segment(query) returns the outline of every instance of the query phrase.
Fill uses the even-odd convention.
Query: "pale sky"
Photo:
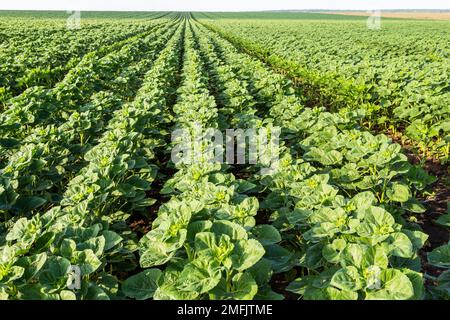
[[[219,1],[207,0],[0,0],[0,9],[52,10],[107,10],[112,11],[116,10],[157,11],[247,11],[270,10],[321,9],[361,10],[384,9],[450,9],[450,0],[375,0],[310,0],[306,1],[284,0],[277,0],[273,1],[265,0],[223,0]]]

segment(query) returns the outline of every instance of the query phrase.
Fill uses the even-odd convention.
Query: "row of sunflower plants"
[[[195,34],[200,44],[202,51],[208,62],[211,80],[211,87],[215,89],[215,96],[218,107],[219,119],[228,126],[242,130],[252,130],[266,130],[268,139],[276,129],[271,123],[256,115],[257,111],[255,107],[257,103],[248,89],[249,83],[237,76],[238,68],[228,64],[219,57],[218,49],[208,33],[194,23]],[[251,236],[259,241],[264,248],[265,254],[250,270],[258,286],[257,294],[252,298],[259,300],[278,300],[283,299],[283,295],[275,292],[271,286],[270,282],[279,260],[279,254],[285,254],[285,250],[279,244],[282,239],[279,231],[273,225],[262,223],[265,221],[259,209],[256,218],[259,222],[251,231]],[[257,154],[251,155],[258,159],[259,165],[263,165],[265,170],[270,166],[273,160],[273,156],[280,152],[278,145],[271,145],[269,149],[266,145],[267,154],[258,150]],[[252,175],[255,171],[251,169],[251,164],[242,164],[234,163],[230,165],[232,171],[245,176]],[[257,185],[252,183],[250,179],[241,182],[245,188],[241,188],[242,192],[254,196]],[[243,143],[240,147],[246,150],[243,160],[249,162],[252,147]],[[248,143],[258,145],[257,139],[248,139]],[[237,158],[232,162],[238,162]]]
[[[175,84],[173,74],[178,68],[183,25],[179,24],[177,30],[144,78],[144,82],[135,99],[114,112],[106,130],[97,145],[83,155],[88,164],[69,182],[59,205],[29,218],[20,218],[5,233],[1,240],[0,255],[0,294],[2,299],[111,299],[123,297],[115,272],[132,270],[136,267],[134,252],[138,248],[134,235],[125,222],[131,213],[151,205],[155,201],[146,196],[158,168],[151,163],[154,156],[153,150],[162,142],[153,135],[162,129],[166,99]],[[80,281],[78,289],[71,286],[76,284],[77,275]]]
[[[30,87],[39,86],[52,87],[63,78],[65,74],[77,65],[85,54],[94,51],[105,54],[119,47],[120,43],[131,37],[154,30],[165,21],[138,23],[126,25],[122,23],[99,23],[83,27],[79,30],[70,30],[64,29],[56,31],[49,36],[45,36],[39,33],[34,42],[27,38],[10,42],[8,47],[1,51],[0,58],[1,63],[0,72],[0,105],[6,105],[9,98],[16,96]],[[30,28],[31,24],[28,24],[22,31],[26,34],[36,32]]]
[[[53,205],[61,200],[60,192],[86,163],[84,156],[90,149],[98,143],[98,139],[106,129],[112,113],[116,110],[121,108],[123,104],[135,94],[141,83],[141,77],[150,67],[175,31],[174,27],[171,31],[161,34],[157,38],[149,37],[134,51],[128,51],[129,58],[133,63],[117,72],[119,76],[108,84],[108,90],[95,92],[88,103],[75,107],[68,116],[67,120],[33,128],[27,137],[22,140],[18,149],[13,151],[8,158],[4,167],[0,170],[2,174],[1,183],[3,190],[0,194],[2,202],[0,208],[6,221],[12,215],[30,213],[40,207]]]
[[[423,245],[427,237],[416,223],[413,214],[425,210],[412,193],[425,187],[432,179],[419,168],[409,164],[398,146],[382,135],[375,136],[358,128],[354,120],[359,116],[356,112],[345,115],[326,112],[323,108],[310,109],[301,106],[290,81],[270,71],[260,62],[247,55],[239,53],[230,43],[207,30],[213,39],[225,62],[236,69],[236,74],[243,80],[248,82],[248,89],[255,100],[256,114],[264,117],[265,121],[281,127],[285,147],[275,171],[270,174],[259,176],[255,173],[253,182],[264,199],[260,207],[269,213],[269,219],[282,235],[284,249],[274,253],[279,259],[272,267],[275,273],[284,273],[288,280],[298,277],[287,288],[307,299],[419,299],[425,295],[418,251]]]
[[[151,33],[130,38],[118,48],[105,56],[99,56],[94,52],[86,55],[79,64],[68,73],[64,79],[53,88],[49,89],[38,87],[32,88],[12,100],[8,107],[0,115],[0,146],[1,150],[0,163],[4,163],[6,157],[20,145],[22,139],[28,136],[34,128],[51,124],[59,125],[67,120],[73,111],[77,110],[80,106],[88,102],[91,95],[99,91],[108,89],[117,86],[114,79],[120,76],[124,68],[140,60],[142,56],[142,50],[150,49],[156,39],[160,36],[173,31],[171,25],[165,25]]]
[[[144,271],[127,279],[122,287],[127,296],[138,299],[253,299],[257,293],[258,288],[256,280],[251,270],[264,254],[264,249],[260,242],[251,236],[250,230],[255,226],[255,216],[258,209],[258,199],[244,195],[247,183],[226,172],[228,167],[214,160],[210,144],[201,141],[193,140],[191,146],[196,145],[200,153],[193,161],[173,161],[177,172],[164,184],[161,194],[171,196],[170,200],[160,206],[157,218],[153,221],[152,229],[139,242],[140,264]],[[190,25],[186,30],[184,50],[184,64],[182,74],[182,83],[177,92],[177,102],[172,109],[173,113],[174,130],[183,130],[188,136],[200,128],[219,128],[218,109],[214,98],[208,90],[209,82],[207,64],[200,53]],[[172,146],[175,151],[183,142],[183,137],[174,140]]]
[[[300,35],[296,30],[296,23],[290,23],[275,27],[265,22],[250,27],[244,23],[234,24],[224,21],[201,21],[211,29],[218,32],[239,47],[267,63],[281,73],[285,74],[299,82],[310,102],[320,106],[325,106],[332,111],[359,109],[365,114],[361,121],[369,129],[377,128],[388,131],[395,135],[400,135],[404,142],[412,143],[412,147],[421,156],[438,158],[444,163],[448,162],[450,149],[449,95],[447,78],[448,58],[446,54],[445,29],[430,31],[423,28],[413,35],[405,34],[408,38],[415,37],[417,39],[399,39],[399,35],[391,32],[375,34],[367,32],[365,41],[361,41],[361,47],[355,47],[355,41],[344,41],[336,36],[334,32],[322,35],[328,40],[327,45],[315,43],[316,29],[305,29]],[[352,30],[353,25],[341,25],[343,32],[349,33],[349,39],[355,39],[362,36],[361,32]],[[327,32],[337,26],[326,21],[318,21],[313,25],[323,27],[322,32]],[[432,45],[426,40],[423,44],[424,48],[408,48],[425,37],[434,39]],[[398,46],[397,41],[404,41],[409,51],[405,52]],[[379,49],[379,43],[373,43],[373,35],[387,47]],[[412,69],[421,71],[413,74]]]

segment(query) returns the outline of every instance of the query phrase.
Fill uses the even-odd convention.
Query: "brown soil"
[[[150,231],[151,229],[151,225],[148,220],[140,219],[139,220],[133,221],[129,225],[132,231],[140,236],[144,235]]]
[[[381,11],[381,17],[392,18],[409,19],[432,20],[450,20],[450,12],[413,12],[415,11],[407,12],[385,12]],[[361,16],[369,16],[373,13],[366,11],[332,11],[330,12],[320,12],[322,13],[342,15]]]
[[[162,189],[166,180],[174,175],[175,171],[173,168],[163,165],[163,163],[169,163],[169,156],[161,151],[160,151],[157,158],[161,160],[158,166],[160,168],[156,178],[151,185],[151,189],[146,192],[146,198],[156,199],[155,203],[147,208],[146,209],[145,213],[131,215],[129,223],[131,230],[137,234],[139,239],[147,233],[152,230],[152,224],[154,220],[157,216],[158,211],[162,204],[168,201],[168,197],[160,193]]]

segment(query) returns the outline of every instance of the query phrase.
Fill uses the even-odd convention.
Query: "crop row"
[[[133,270],[134,252],[138,248],[134,243],[133,235],[124,224],[127,208],[139,209],[150,205],[153,200],[146,198],[145,190],[149,190],[157,169],[151,162],[153,155],[152,149],[158,145],[158,139],[153,138],[153,133],[160,130],[167,96],[173,83],[172,72],[177,69],[178,57],[177,53],[181,40],[183,25],[179,24],[177,30],[144,77],[144,81],[134,100],[114,112],[106,130],[97,144],[83,155],[88,164],[69,181],[59,206],[51,208],[44,213],[18,219],[8,231],[4,240],[6,244],[1,247],[0,274],[0,291],[2,298],[19,299],[107,299],[118,294],[118,280],[110,271],[122,271]],[[82,276],[81,287],[76,296],[72,291],[67,290],[67,283],[72,276],[71,265],[77,265]]]
[[[59,193],[73,176],[85,163],[84,155],[97,141],[106,128],[112,112],[121,107],[122,103],[133,97],[136,87],[140,86],[140,78],[172,35],[173,31],[161,30],[139,41],[126,46],[120,50],[112,53],[107,57],[107,61],[115,61],[114,65],[107,63],[108,68],[118,77],[107,81],[107,85],[103,91],[94,91],[90,100],[85,104],[74,105],[72,110],[65,108],[53,111],[50,125],[41,119],[39,125],[31,129],[20,141],[20,146],[8,150],[10,154],[2,171],[2,185],[4,189],[2,209],[6,218],[9,214],[27,213],[47,204],[57,203],[61,200]],[[102,73],[102,60],[100,60],[98,71]],[[58,112],[63,113],[67,116],[58,117]],[[98,70],[92,68],[91,75]]]
[[[388,30],[379,33],[369,30],[364,30],[361,22],[333,23],[325,21],[303,21],[278,23],[275,28],[266,21],[205,20],[201,22],[220,33],[236,45],[259,57],[280,72],[289,76],[299,82],[310,103],[319,106],[326,106],[332,111],[360,109],[364,113],[363,123],[369,128],[378,127],[389,131],[395,135],[400,132],[406,140],[412,141],[416,149],[422,155],[439,157],[444,163],[448,161],[450,147],[449,136],[450,94],[448,90],[448,43],[443,40],[449,35],[444,28],[427,29],[425,25],[413,33],[413,27],[406,22],[402,24],[398,22],[385,26]],[[318,41],[317,29],[321,33]]]
[[[151,34],[142,34],[128,39],[109,54],[103,55],[94,52],[85,56],[80,63],[69,72],[61,82],[57,83],[55,87],[48,89],[40,87],[33,88],[12,100],[0,116],[1,120],[0,131],[0,141],[5,151],[2,156],[8,155],[8,150],[13,149],[21,142],[17,139],[22,139],[29,135],[30,131],[39,126],[50,124],[58,124],[65,121],[70,115],[70,110],[75,110],[81,105],[87,102],[92,94],[111,86],[118,86],[114,79],[120,76],[121,68],[139,60],[141,50],[145,48],[155,36],[166,33],[170,26],[166,24]]]
[[[180,19],[176,16],[145,33],[129,38],[107,54],[89,54],[52,89],[31,89],[17,98],[0,115],[0,152],[0,299],[282,299],[286,289],[304,299],[418,299],[445,296],[449,270],[438,277],[425,276],[439,285],[428,292],[424,289],[424,272],[418,252],[427,240],[415,217],[426,209],[415,197],[435,180],[418,166],[411,165],[399,147],[383,134],[375,135],[362,128],[365,115],[358,110],[342,109],[334,112],[324,107],[306,107],[307,100],[292,81],[238,48],[216,32],[192,19]],[[259,155],[255,164],[222,163],[216,159],[225,149],[213,146],[207,127],[223,131],[230,129],[258,129],[280,134],[280,144]],[[440,268],[448,268],[448,245],[440,247],[428,256],[429,263]],[[141,218],[151,224],[150,231],[138,230],[132,225]],[[74,291],[67,287],[81,272],[81,288]],[[272,286],[274,278],[283,286]]]
[[[198,25],[193,25],[194,35],[187,31],[182,85],[178,91],[178,103],[173,107],[175,129],[184,129],[191,133],[196,130],[195,124],[200,122],[201,126],[223,129],[232,124],[244,128],[278,125],[282,127],[285,144],[275,173],[260,176],[255,168],[247,168],[248,180],[236,179],[229,171],[233,168],[210,161],[210,153],[196,162],[176,164],[178,171],[163,185],[162,194],[172,196],[169,201],[161,206],[151,231],[140,240],[140,263],[146,270],[127,279],[123,289],[129,297],[144,299],[152,297],[156,299],[219,299],[282,298],[268,287],[273,272],[300,276],[287,288],[307,299],[420,299],[425,295],[418,251],[427,237],[414,222],[414,218],[405,219],[412,211],[422,212],[423,208],[414,198],[411,190],[423,188],[431,178],[418,168],[408,164],[399,147],[382,135],[374,136],[357,128],[354,121],[358,114],[345,117],[318,109],[303,108],[291,83],[281,76],[274,74],[258,61],[237,52],[233,46]],[[337,149],[320,154],[321,142],[331,140],[330,128],[337,139],[330,144]],[[350,165],[358,175],[343,179]],[[270,224],[254,224],[265,213]],[[246,196],[249,191],[262,200],[261,205],[254,196]],[[208,150],[209,145],[200,145],[201,150]],[[309,127],[301,128],[300,123],[307,123]]]
[[[265,69],[264,65],[248,56],[240,54],[222,39],[214,37],[227,60],[227,64],[239,70],[235,73],[249,82],[249,91],[263,108],[258,115],[266,115],[262,121],[283,127],[286,150],[282,154],[276,174],[257,177],[252,182],[261,187],[260,191],[265,198],[260,207],[269,211],[271,223],[282,233],[284,249],[268,250],[267,257],[276,273],[288,271],[295,267],[302,267],[299,272],[305,275],[288,287],[306,298],[422,298],[423,290],[417,251],[426,240],[426,236],[414,222],[414,218],[404,219],[413,212],[420,212],[424,210],[413,196],[410,191],[423,188],[430,179],[422,170],[409,164],[397,145],[393,144],[383,135],[374,136],[357,128],[351,115],[345,117],[318,109],[301,108],[289,82]],[[378,274],[381,281],[376,288],[370,281],[377,278],[372,273]],[[360,261],[355,258],[353,254],[360,255]],[[278,254],[280,260],[273,259]]]
[[[258,208],[257,198],[246,196],[238,191],[244,185],[231,174],[226,172],[226,166],[214,161],[212,152],[206,152],[211,146],[197,141],[193,141],[201,150],[205,150],[193,163],[184,161],[175,164],[177,171],[165,184],[161,192],[171,196],[170,200],[160,206],[157,217],[153,222],[153,229],[140,240],[140,265],[144,268],[150,268],[127,279],[122,289],[129,297],[144,299],[152,297],[156,299],[251,299],[257,292],[256,282],[249,270],[264,254],[264,249],[258,241],[251,238],[249,231],[255,224],[254,216]],[[174,130],[186,130],[190,134],[197,130],[196,123],[202,128],[219,128],[217,104],[208,89],[209,83],[207,60],[201,54],[190,24],[186,30],[184,45],[184,54],[181,86],[177,91],[177,102],[173,107]],[[175,140],[174,148],[183,141]],[[166,265],[163,271],[155,267]],[[148,284],[154,285],[149,289]]]
[[[27,41],[26,44],[16,43],[11,44],[10,50],[2,50],[0,57],[1,64],[0,75],[0,105],[6,105],[9,99],[19,94],[28,88],[36,86],[44,86],[49,88],[62,79],[66,73],[78,64],[86,54],[94,52],[99,55],[104,55],[121,47],[129,38],[154,31],[163,23],[168,23],[163,20],[158,23],[126,24],[115,23],[89,27],[74,31],[68,30],[58,33],[51,38],[39,37],[34,41]]]

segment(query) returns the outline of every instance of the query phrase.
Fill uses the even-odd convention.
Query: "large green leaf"
[[[239,273],[234,276],[231,283],[231,286],[227,286],[227,284],[223,281],[216,287],[211,291],[210,298],[214,300],[227,300],[231,299],[236,300],[251,300],[256,295],[258,291],[258,287],[255,281],[250,274],[246,273]]]
[[[403,233],[399,232],[392,234],[389,239],[390,244],[391,248],[391,253],[396,256],[407,258],[408,258],[412,257],[413,253],[413,245],[408,236]]]
[[[390,200],[398,202],[407,202],[411,195],[409,189],[406,185],[398,183],[394,183],[387,191],[387,194]]]
[[[278,230],[274,227],[270,225],[259,225],[254,228],[253,229],[252,231],[255,235],[258,241],[264,246],[277,243],[281,241],[281,236]]]
[[[399,270],[391,269],[381,270],[380,277],[380,289],[366,291],[366,299],[371,300],[401,300],[412,299],[414,296],[414,288],[412,283],[409,279],[407,275],[403,273]]]
[[[356,291],[361,289],[362,285],[359,273],[357,269],[353,266],[349,266],[341,269],[336,272],[331,279],[330,284],[335,287],[342,290],[347,291]]]
[[[201,259],[197,259],[187,264],[184,268],[179,277],[177,281],[177,289],[181,291],[192,292],[198,295],[209,291],[217,285],[221,279],[221,271],[219,265],[213,261],[209,261]]]
[[[264,255],[265,251],[262,245],[256,240],[252,239],[248,240],[241,240],[236,243],[232,257],[233,266],[236,270],[241,271],[245,270],[249,268],[258,262]]]
[[[433,250],[432,252],[428,253],[428,262],[433,265],[438,267],[445,268],[450,268],[450,243],[447,244],[439,247]]]
[[[162,272],[158,269],[149,269],[130,277],[123,283],[122,289],[126,296],[139,300],[143,300],[151,298],[158,287],[158,282],[162,274]]]

